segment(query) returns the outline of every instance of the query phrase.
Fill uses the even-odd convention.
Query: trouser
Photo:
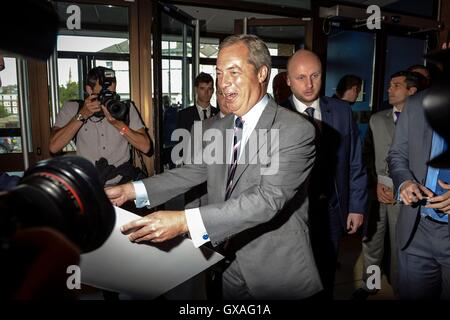
[[[372,265],[375,265],[381,268],[384,259],[389,253],[388,260],[389,272],[387,272],[395,294],[398,294],[398,261],[396,244],[395,239],[395,233],[396,225],[400,209],[400,204],[385,204],[377,202],[371,209],[369,216],[368,229],[368,233],[367,238],[363,239],[362,246],[363,261],[362,286],[365,290],[370,291],[367,287],[367,279],[369,275],[367,272],[367,268]],[[388,233],[389,243],[389,252],[385,252],[385,243],[386,233]]]
[[[332,299],[333,297],[335,276],[340,239],[341,239],[343,233],[343,229],[339,210],[337,210],[328,206],[328,203],[325,199],[320,201],[312,202],[310,210],[311,238],[311,242],[315,260],[324,289],[318,298]]]
[[[448,225],[432,221],[425,217],[421,217],[417,228],[409,245],[403,250],[399,250],[399,291],[401,299],[450,299],[450,238]]]

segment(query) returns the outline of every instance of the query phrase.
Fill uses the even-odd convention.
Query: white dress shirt
[[[192,209],[186,209],[185,211],[187,223],[190,235],[192,240],[195,247],[198,247],[211,240],[208,235],[201,216],[199,208],[194,208]],[[242,154],[249,137],[253,131],[257,124],[263,111],[269,100],[268,96],[264,94],[264,97],[252,108],[244,115],[242,116],[243,126],[242,138],[240,147],[239,158]],[[230,151],[229,149],[230,160],[232,156],[232,150],[233,146],[232,145]],[[234,115],[234,119],[238,118]],[[226,182],[224,180],[224,185]]]
[[[397,120],[397,117],[395,113],[396,112],[401,112],[401,110],[400,110],[395,106],[393,106],[393,114],[392,112],[393,116],[392,114],[394,122],[394,124]]]
[[[308,115],[307,114],[305,111],[308,107],[311,107],[315,109],[314,116],[315,119],[319,121],[323,120],[322,119],[321,116],[320,103],[320,99],[318,98],[309,106],[305,104],[300,101],[293,95],[292,96],[293,100],[295,109],[300,113]]]
[[[202,219],[199,208],[195,208],[191,209],[186,209],[185,212],[188,229],[192,240],[195,247],[199,247],[210,240]],[[239,157],[241,156],[249,137],[256,126],[265,107],[269,100],[268,96],[266,94],[259,102],[244,115],[242,117],[243,123],[244,121]],[[149,206],[150,202],[144,185],[142,181],[137,181],[132,183],[135,190],[136,198],[135,203],[137,207]],[[231,159],[233,145],[229,151]],[[224,180],[223,184],[227,183]],[[234,119],[236,119],[235,115]]]
[[[196,102],[196,106],[199,116],[199,117],[201,120],[205,120],[203,110],[206,110],[207,118],[210,118],[211,116],[211,104],[207,105],[209,106],[205,108],[201,106],[197,103]]]

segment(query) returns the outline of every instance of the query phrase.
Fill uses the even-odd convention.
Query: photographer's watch
[[[77,121],[82,121],[80,122],[86,123],[87,119],[80,113],[78,113],[75,118]]]

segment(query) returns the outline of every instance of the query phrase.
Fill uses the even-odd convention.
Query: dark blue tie
[[[205,109],[201,110],[203,111],[203,120],[206,120],[208,118],[207,115],[207,110]]]
[[[234,143],[232,151],[233,153],[232,162],[229,169],[226,185],[226,191],[225,200],[228,200],[231,194],[233,184],[233,180],[237,165],[242,137],[243,122],[241,118],[237,117],[235,121],[234,132]]]
[[[399,117],[401,113],[402,112],[396,111],[394,111],[395,117],[395,125],[398,121]]]
[[[310,120],[314,120],[314,115],[315,109],[312,107],[307,107],[305,111],[310,119]]]

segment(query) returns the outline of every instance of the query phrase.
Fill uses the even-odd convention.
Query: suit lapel
[[[268,103],[264,109],[258,122],[253,131],[248,139],[243,152],[242,156],[245,163],[240,164],[238,163],[235,174],[233,180],[233,185],[232,190],[236,186],[242,175],[248,167],[250,163],[258,163],[255,158],[258,156],[260,150],[267,142],[267,132],[272,126],[277,110],[277,105],[271,98]],[[250,148],[250,142],[255,142],[253,141],[258,141],[256,149],[254,145]],[[259,130],[264,129],[263,135],[259,136]]]
[[[393,109],[387,111],[384,118],[385,121],[384,122],[385,128],[388,135],[388,138],[392,141],[394,134],[395,128],[395,124],[393,118]]]
[[[319,101],[320,105],[320,109],[321,113],[322,121],[323,122],[331,126],[333,122],[333,118],[332,111],[326,98],[322,97]]]
[[[432,144],[432,133],[433,133],[432,129],[429,125],[425,117],[424,110],[425,109],[421,108],[420,107],[421,117],[425,118],[423,120],[418,122],[422,125],[422,128],[417,128],[418,132],[423,132],[423,142],[422,142],[424,152],[420,154],[423,158],[421,163],[427,163],[430,159],[431,150]],[[423,166],[424,170],[417,178],[421,180],[425,180],[428,166]]]
[[[193,112],[193,117],[194,121],[199,121],[201,120],[200,118],[200,114],[199,116],[198,110],[196,105],[194,105]]]

